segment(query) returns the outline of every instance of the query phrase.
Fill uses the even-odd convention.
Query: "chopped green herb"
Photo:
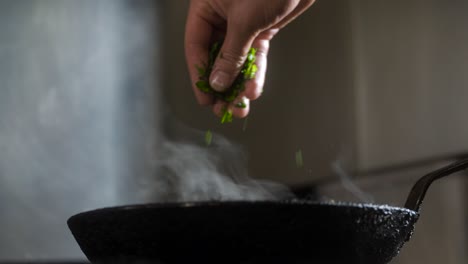
[[[198,89],[206,93],[211,93],[211,91],[212,91],[210,86],[208,82],[203,80],[200,80],[196,82],[196,85]]]
[[[197,66],[195,66],[198,72],[198,75],[201,76],[205,75],[206,70],[205,67],[201,67],[196,65]]]
[[[256,73],[258,69],[257,65],[255,64],[256,58],[256,49],[251,49],[249,52],[246,63],[244,67],[241,72],[246,80],[254,78]]]
[[[218,55],[222,45],[220,42],[215,42],[212,46],[210,50],[209,57],[208,69],[209,67],[210,71]]]
[[[212,134],[210,130],[207,130],[205,134],[205,142],[207,146],[210,146],[212,141]]]
[[[296,166],[299,168],[303,167],[303,158],[302,151],[300,148],[295,154]]]
[[[223,113],[221,120],[221,124],[228,123],[232,122],[233,118],[232,111],[227,109],[225,109],[224,108]]]
[[[231,87],[224,92],[215,91],[209,84],[209,79],[217,56],[221,56],[220,51],[222,44],[218,42],[215,42],[210,49],[208,64],[204,67],[196,66],[199,77],[199,81],[197,81],[196,85],[199,90],[205,93],[213,94],[217,98],[229,103],[234,101],[245,88],[245,82],[250,79],[254,78],[258,69],[257,65],[255,64],[256,58],[256,49],[250,48],[247,58],[240,73],[234,81]],[[221,119],[221,123],[232,122],[232,111],[225,111]],[[240,105],[241,108],[245,108],[245,106]]]
[[[233,102],[237,96],[238,96],[239,92],[238,90],[232,90],[232,91],[224,96],[223,100],[227,102]]]
[[[235,104],[235,107],[240,108],[246,108],[247,106],[245,102],[243,101],[245,100],[242,100]]]

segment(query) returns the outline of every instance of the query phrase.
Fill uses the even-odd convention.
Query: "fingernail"
[[[228,87],[229,83],[229,76],[227,73],[220,71],[216,71],[218,72],[215,72],[210,84],[213,89],[219,92],[225,91]]]

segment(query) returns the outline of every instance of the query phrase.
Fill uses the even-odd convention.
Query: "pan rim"
[[[295,200],[227,200],[223,201],[218,200],[175,202],[163,202],[143,203],[139,203],[122,205],[105,207],[84,211],[71,216],[68,220],[85,215],[94,214],[100,212],[130,211],[137,210],[171,209],[184,208],[205,208],[209,207],[214,208],[223,208],[231,206],[235,207],[242,206],[300,206],[323,207],[332,207],[362,210],[363,209],[368,209],[388,212],[391,211],[405,213],[410,215],[419,216],[418,212],[403,207],[399,207],[386,204],[361,203],[338,201],[314,201],[293,199]]]

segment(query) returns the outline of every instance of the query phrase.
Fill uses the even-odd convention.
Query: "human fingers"
[[[232,103],[228,103],[224,101],[220,100],[216,100],[215,104],[213,105],[213,109],[212,109],[214,114],[219,117],[222,117],[225,112],[227,111],[231,112],[233,117],[239,118],[243,118],[247,116],[249,112],[250,108],[250,100],[243,96],[236,98]]]
[[[196,67],[203,68],[207,65],[208,59],[208,52],[210,45],[213,27],[207,20],[203,19],[196,10],[197,6],[192,4],[189,9],[189,12],[186,23],[185,36],[185,53],[187,66],[188,68],[192,86],[195,96],[199,104],[204,105],[209,105],[213,104],[213,96],[200,91],[196,84],[199,78],[199,74]]]
[[[247,116],[249,112],[250,108],[250,100],[244,96],[237,97],[236,100],[230,105],[228,107],[232,112],[234,117],[239,118],[243,118]]]
[[[252,44],[252,47],[256,49],[256,58],[257,72],[255,76],[252,80],[248,80],[245,85],[245,90],[242,94],[250,100],[256,100],[262,94],[267,70],[267,57],[270,45],[270,41],[273,37],[278,31],[277,29],[273,29],[261,33]]]
[[[249,50],[257,34],[242,23],[232,22],[228,21],[226,36],[220,51],[218,57],[216,58],[210,78],[210,84],[213,89],[217,91],[222,92],[228,89],[238,75],[246,59]]]
[[[299,16],[309,8],[315,1],[316,0],[301,0],[294,9],[294,10],[284,17],[281,21],[276,24],[273,28],[281,29]]]

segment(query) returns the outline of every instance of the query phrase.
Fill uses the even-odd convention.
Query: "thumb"
[[[222,92],[230,87],[242,68],[247,56],[249,50],[255,38],[255,33],[244,30],[240,30],[239,27],[234,26],[228,27],[226,36],[218,56],[214,64],[212,73],[210,77],[210,84],[214,90]]]

